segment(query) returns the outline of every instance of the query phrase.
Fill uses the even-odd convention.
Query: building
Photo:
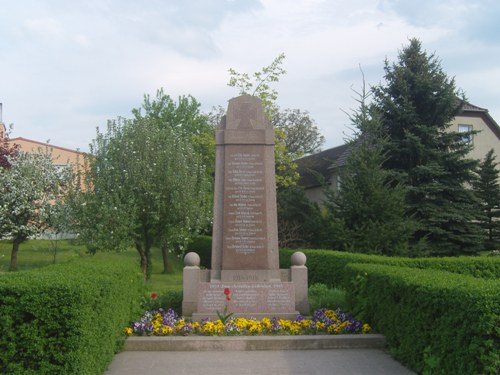
[[[15,138],[10,138],[8,142],[12,145],[17,145],[20,151],[29,153],[42,152],[46,152],[50,153],[54,164],[61,167],[71,165],[75,171],[79,167],[83,166],[85,161],[85,154],[78,151],[54,145],[45,142],[41,142],[21,137],[17,137]],[[7,133],[5,125],[2,123],[0,117],[0,139],[3,139]]]
[[[298,184],[303,187],[307,198],[314,202],[321,204],[325,198],[323,186],[325,184],[329,185],[334,191],[338,190],[340,183],[339,169],[345,164],[349,151],[348,146],[344,144],[297,160],[298,170],[300,177]],[[464,141],[469,142],[474,146],[470,154],[471,158],[483,160],[489,150],[494,149],[495,154],[500,160],[500,127],[490,115],[486,109],[475,106],[469,103],[465,103],[462,113],[454,118],[451,123],[450,130],[461,132],[478,131],[479,133],[470,137],[464,137]]]

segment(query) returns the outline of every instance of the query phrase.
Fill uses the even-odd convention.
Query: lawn
[[[93,255],[88,254],[85,246],[76,244],[70,240],[59,240],[56,245],[53,241],[45,240],[28,240],[20,245],[17,264],[19,271],[26,271],[47,266],[52,264],[65,262],[78,257],[88,257]],[[178,291],[182,290],[182,276],[183,260],[173,254],[169,256],[172,272],[167,274],[163,274],[163,266],[161,253],[158,248],[153,248],[152,252],[153,268],[151,276],[146,285],[146,289],[148,293],[152,293],[163,294],[169,291]],[[0,241],[0,272],[8,272],[12,245],[12,241]],[[139,267],[139,257],[136,249],[131,249],[120,253],[125,257],[134,257],[137,261],[138,269]],[[105,257],[107,253],[99,253],[99,256]],[[54,248],[57,244],[57,250],[54,254]]]

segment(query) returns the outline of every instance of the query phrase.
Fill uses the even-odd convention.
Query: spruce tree
[[[500,164],[495,161],[496,157],[492,148],[480,164],[478,171],[478,177],[474,184],[474,189],[479,201],[483,216],[480,223],[485,235],[484,248],[488,250],[495,250],[500,249],[500,171],[496,167]]]
[[[386,138],[382,132],[379,114],[371,107],[366,104],[367,95],[363,87],[363,92],[359,94],[359,109],[349,116],[356,133],[349,143],[349,153],[346,164],[341,171],[341,184],[339,193],[327,192],[328,207],[331,213],[331,227],[332,245],[343,250],[367,253],[389,255],[414,255],[409,250],[409,241],[416,228],[415,221],[405,216],[405,188],[400,184],[391,181],[389,172],[383,169],[382,165],[386,157],[385,152]]]
[[[389,137],[387,158],[383,167],[389,170],[403,183],[408,187],[406,198],[408,209],[407,213],[420,222],[420,228],[414,235],[414,242],[425,240],[432,255],[448,255],[473,254],[481,248],[481,234],[477,222],[478,214],[475,196],[470,188],[477,162],[467,157],[472,146],[462,141],[464,134],[449,130],[451,120],[461,111],[461,106],[465,99],[460,91],[456,89],[454,79],[448,77],[441,67],[439,59],[433,54],[428,54],[422,50],[421,41],[411,38],[410,44],[399,53],[397,62],[391,64],[386,60],[384,69],[386,84],[375,87],[375,102],[382,115],[383,126]]]

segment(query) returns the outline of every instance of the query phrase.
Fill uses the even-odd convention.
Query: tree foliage
[[[277,194],[278,237],[280,248],[308,248],[319,247],[323,245],[324,234],[324,230],[326,223],[322,215],[321,210],[318,205],[310,201],[305,195],[303,188],[299,186],[292,186],[288,188],[278,189]]]
[[[327,191],[327,206],[329,210],[331,230],[330,237],[330,245],[337,248],[357,252],[388,255],[409,255],[409,241],[416,228],[416,223],[410,218],[406,217],[405,208],[405,195],[406,191],[403,185],[392,181],[390,172],[384,170],[382,166],[386,158],[386,151],[387,139],[382,128],[379,114],[373,106],[369,106],[366,102],[369,95],[364,87],[358,98],[359,109],[348,115],[356,133],[349,142],[349,153],[346,164],[340,172],[341,180],[339,192]]]
[[[319,243],[319,236],[315,234],[321,226],[317,224],[321,219],[319,208],[307,201],[302,190],[296,186],[299,176],[298,167],[295,161],[300,156],[318,151],[320,147],[324,142],[324,138],[307,111],[286,109],[282,112],[277,104],[278,92],[270,84],[278,82],[280,77],[287,72],[281,67],[286,56],[282,53],[268,66],[255,73],[251,76],[246,73],[239,73],[233,69],[229,69],[230,77],[229,86],[238,88],[240,95],[246,94],[258,96],[262,101],[265,111],[274,127],[275,135],[275,171],[277,191],[278,215],[278,223],[280,246],[294,246]]]
[[[500,249],[500,172],[498,168],[499,163],[495,161],[496,157],[492,148],[486,155],[484,159],[480,164],[477,172],[478,176],[477,180],[473,184],[475,193],[478,197],[483,216],[480,220],[481,226],[485,234],[484,248],[490,250]]]
[[[325,140],[324,136],[320,132],[314,121],[310,116],[309,112],[298,109],[286,109],[282,111],[278,110],[273,117],[272,122],[274,128],[282,131],[285,135],[283,142],[288,154],[290,154],[295,159],[308,154],[312,154],[319,151]]]
[[[50,226],[48,220],[52,205],[58,201],[64,199],[65,186],[67,182],[62,171],[53,164],[51,155],[48,150],[44,151],[39,150],[35,153],[18,152],[15,157],[7,157],[7,161],[10,167],[0,169],[0,188],[2,192],[0,196],[0,238],[7,238],[12,240],[13,244],[11,256],[10,270],[15,270],[17,266],[17,256],[19,245],[30,237],[39,235]]]
[[[141,267],[146,279],[150,273],[151,261],[151,249],[154,244],[166,251],[173,251],[186,242],[190,235],[200,228],[206,225],[209,214],[209,194],[210,186],[201,155],[196,152],[188,134],[174,126],[165,126],[165,121],[158,121],[162,116],[161,112],[155,112],[154,116],[142,116],[136,113],[136,118],[132,120],[120,119],[108,122],[106,133],[98,133],[92,145],[89,160],[89,169],[85,182],[85,189],[75,196],[73,203],[77,213],[79,233],[92,250],[103,249],[120,249],[133,246],[137,249],[141,258]]]
[[[200,111],[200,104],[195,98],[190,95],[186,96],[179,96],[177,102],[164,92],[163,88],[157,90],[156,97],[152,99],[150,95],[145,95],[142,107],[133,109],[132,112],[136,120],[145,119],[152,122],[157,126],[161,128],[168,127],[190,139],[195,152],[202,156],[207,173],[210,177],[214,172],[215,164],[215,126],[208,116],[204,114]]]
[[[459,113],[464,99],[462,93],[456,89],[454,79],[450,79],[442,69],[438,58],[423,51],[419,40],[411,39],[409,44],[399,53],[397,62],[393,63],[385,62],[385,84],[377,86],[374,92],[375,103],[382,116],[382,122],[384,130],[388,136],[387,159],[384,163],[384,167],[392,172],[399,182],[407,186],[406,200],[408,207],[408,214],[417,220],[421,226],[414,236],[414,242],[426,240],[430,253],[436,255],[456,255],[476,252],[481,246],[480,232],[476,221],[478,217],[476,201],[473,193],[469,188],[477,162],[466,157],[472,146],[462,141],[464,134],[449,130],[451,120]]]
[[[0,142],[0,169],[10,168],[10,162],[11,158],[15,157],[20,148],[16,145],[11,143],[9,139],[9,132],[4,131],[0,128],[1,133],[2,131]],[[3,128],[3,124],[2,125]]]
[[[269,66],[263,67],[260,71],[254,72],[251,79],[248,73],[240,73],[232,68],[229,69],[230,78],[228,86],[238,88],[240,96],[246,94],[259,97],[262,102],[265,112],[271,120],[277,109],[276,103],[278,96],[278,91],[274,88],[270,87],[272,83],[277,83],[280,77],[286,73],[286,71],[282,66],[286,54],[280,53]]]

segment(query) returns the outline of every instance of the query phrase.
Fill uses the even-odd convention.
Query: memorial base
[[[307,280],[307,267],[303,265],[294,265],[290,269],[272,270],[227,270],[215,273],[223,277],[213,278],[214,272],[206,269],[202,270],[198,265],[192,263],[184,268],[183,275],[183,292],[182,315],[186,317],[192,317],[193,321],[200,321],[204,319],[218,319],[218,313],[228,312],[234,316],[259,319],[265,317],[272,318],[295,319],[298,314],[309,315],[309,310]]]

